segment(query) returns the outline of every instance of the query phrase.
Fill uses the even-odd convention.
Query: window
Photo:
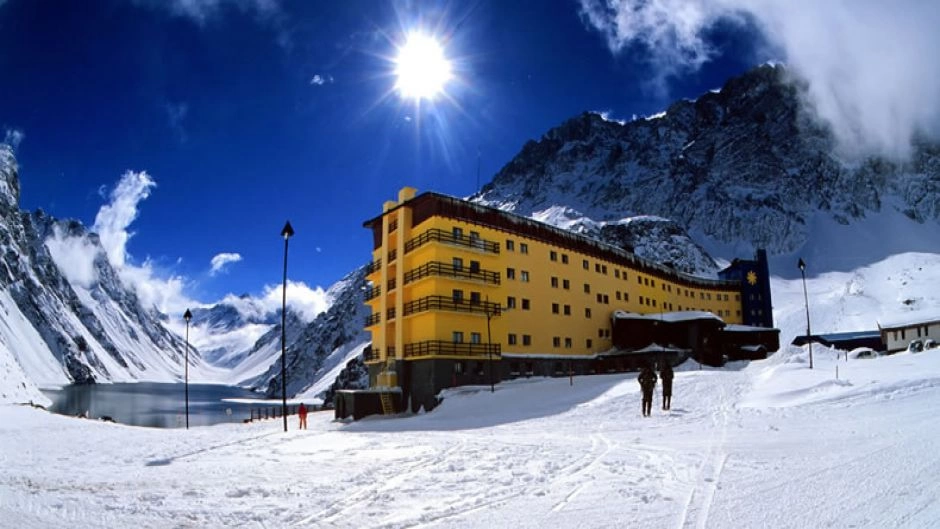
[[[568,255],[566,254],[562,254],[561,257],[561,262],[564,264],[568,264],[569,260],[568,259]]]
[[[649,278],[643,278],[644,280],[644,284],[645,286],[649,286],[650,282],[649,283]]]
[[[604,336],[604,331],[603,329],[599,329],[598,336],[599,338],[603,338]]]
[[[564,342],[565,349],[566,348],[571,348],[572,346],[572,339],[569,337],[565,337]]]
[[[559,282],[557,277],[551,277],[551,287],[554,288],[558,288]]]
[[[638,284],[642,285],[643,283],[642,278],[641,276],[637,276],[638,282]]]
[[[629,301],[629,294],[628,292],[624,292],[623,295],[623,300],[625,301]]]
[[[615,269],[614,272],[615,278],[620,278],[620,271],[619,269]]]
[[[621,300],[622,296],[620,291],[616,291],[616,298],[618,301]]]
[[[642,305],[644,304],[644,300],[643,296],[639,296],[639,300],[638,300],[640,305]]]
[[[582,264],[584,269],[586,270],[589,269],[589,261],[587,260],[583,260]]]
[[[461,271],[463,268],[463,259],[458,257],[454,257],[452,260],[453,268],[457,271]]]
[[[654,288],[655,288],[655,279],[652,279],[651,282],[651,287]]]
[[[610,330],[609,328],[604,330],[605,337],[608,338],[610,337]]]
[[[523,335],[522,336],[522,340],[523,346],[530,346],[532,341],[530,335],[525,334]]]
[[[474,344],[480,344],[481,342],[481,334],[476,332],[472,332],[471,335],[471,343]]]
[[[524,254],[528,254],[528,247],[527,243],[520,243],[520,253]]]
[[[507,280],[508,279],[515,279],[515,269],[513,268],[507,268],[506,273]]]
[[[483,244],[478,232],[471,231],[470,234],[471,246],[475,248],[483,248]]]
[[[595,263],[595,272],[600,273],[601,269],[601,265],[599,263]]]
[[[522,282],[528,282],[529,280],[529,272],[527,271],[521,271],[521,273],[520,278]]]
[[[454,303],[462,303],[463,299],[463,292],[462,290],[454,289],[452,294]]]
[[[509,251],[514,251],[515,245],[513,240],[507,239],[506,242],[506,250]]]
[[[585,308],[585,317],[587,318],[591,318],[592,316],[591,309],[589,308]]]
[[[523,298],[522,301],[522,310],[530,310],[530,300],[528,299]]]
[[[567,290],[571,289],[570,288],[570,281],[567,279],[563,279],[562,282],[563,288]]]
[[[558,314],[560,309],[559,304],[557,303],[552,303],[552,313],[554,314]]]
[[[480,265],[479,261],[470,261],[470,272],[473,273],[479,273],[480,269]]]
[[[455,239],[459,239],[463,237],[463,232],[462,228],[456,227],[454,227],[452,231],[453,236]]]
[[[654,300],[652,300],[652,306],[655,308],[657,306],[657,302],[654,298]]]
[[[508,334],[507,341],[509,345],[516,345],[517,343],[517,335],[513,333],[509,333],[511,334]]]
[[[553,337],[552,342],[553,340],[553,347],[560,347],[561,343],[561,338],[559,337]]]
[[[605,294],[603,296],[603,303],[605,304],[609,304],[609,296]]]
[[[584,286],[584,291],[585,293],[589,293],[591,292],[590,285],[585,283]]]
[[[602,265],[602,274],[607,275],[608,271],[608,269],[606,265]]]
[[[563,314],[569,316],[571,315],[571,306],[566,304],[566,305],[563,306]]]
[[[508,299],[506,304],[508,309],[514,309],[516,306],[516,298],[511,296],[510,296],[506,298]]]
[[[552,250],[551,252],[550,250],[550,260],[553,261],[557,261],[558,259],[558,255],[556,251]]]
[[[459,331],[453,331],[452,335],[452,339],[453,343],[463,343],[463,332]]]
[[[706,296],[706,299],[709,301],[711,301],[711,295],[709,292]]]
[[[622,273],[622,278],[625,280],[627,280],[627,272],[625,269]]]
[[[480,304],[481,300],[481,293],[479,292],[471,292],[470,295],[470,302],[475,305]]]
[[[596,299],[598,303],[602,303],[603,301],[603,296],[601,293],[597,293],[596,295]]]

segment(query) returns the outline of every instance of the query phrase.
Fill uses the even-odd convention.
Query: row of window
[[[453,343],[464,343],[464,331],[452,331],[452,339]],[[477,332],[470,332],[470,344],[482,344],[482,339],[481,334]]]
[[[529,282],[530,277],[529,272],[525,270],[520,270],[520,281],[525,282]],[[507,279],[512,280],[516,279],[516,270],[513,268],[507,268],[506,275]]]

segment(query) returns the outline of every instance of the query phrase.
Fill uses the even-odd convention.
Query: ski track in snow
[[[641,418],[635,373],[579,377],[571,387],[567,379],[523,380],[501,384],[496,393],[469,390],[449,395],[435,412],[400,418],[373,418],[351,424],[332,422],[330,413],[311,413],[309,430],[282,432],[280,420],[176,430],[138,428],[56,416],[25,408],[0,405],[0,526],[8,522],[24,528],[71,527],[314,527],[382,529],[596,527],[606,528],[841,527],[935,527],[940,519],[938,472],[936,404],[940,396],[940,355],[906,355],[837,363],[830,351],[817,351],[817,369],[809,371],[797,349],[766,361],[720,370],[677,370],[672,411],[654,410],[652,418]],[[467,417],[490,414],[496,419],[468,429]],[[841,384],[831,383],[835,365],[840,365]]]

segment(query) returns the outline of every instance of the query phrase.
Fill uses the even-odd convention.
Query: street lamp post
[[[811,335],[810,316],[808,306],[808,298],[805,275],[805,269],[806,265],[801,257],[798,262],[798,266],[801,272],[804,294],[807,324],[807,340],[809,348],[809,368],[813,370],[812,340]]]
[[[491,337],[491,327],[490,323],[492,315],[490,309],[489,300],[488,302],[488,295],[485,300],[485,312],[487,320],[487,348],[489,360],[489,375],[491,386],[491,393],[495,393],[495,387],[493,365],[493,357]]]
[[[282,299],[282,362],[281,366],[282,376],[282,414],[284,431],[287,432],[286,382],[286,292],[287,270],[288,244],[289,238],[294,235],[294,231],[289,221],[287,221],[280,235],[284,238],[284,261],[283,276]]]
[[[186,332],[184,360],[184,365],[185,403],[186,429],[188,430],[189,426],[188,381],[188,352],[189,346],[188,342],[189,326],[192,315],[191,311],[187,309],[184,314],[183,317],[186,322]]]

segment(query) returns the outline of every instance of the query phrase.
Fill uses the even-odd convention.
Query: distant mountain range
[[[530,142],[472,200],[590,236],[687,273],[713,277],[718,265],[712,255],[725,259],[749,256],[758,246],[782,257],[798,251],[836,254],[850,270],[896,252],[940,251],[940,145],[918,139],[910,161],[875,159],[844,161],[833,155],[833,136],[801,104],[803,87],[780,66],[761,66],[696,99],[677,102],[660,115],[619,123],[590,112],[577,116]],[[0,385],[1,401],[35,396],[35,384],[127,380],[180,380],[184,342],[164,326],[165,316],[144,307],[110,264],[96,235],[75,221],[59,221],[42,212],[20,212],[17,165],[10,147],[0,144],[0,349],[0,365],[17,383]],[[309,323],[287,312],[287,354],[288,394],[312,397],[329,388],[340,369],[347,365],[337,386],[362,387],[364,372],[357,356],[370,340],[364,330],[364,270],[356,269],[329,289],[330,308]],[[281,345],[280,313],[267,313],[247,295],[193,311],[192,325],[203,351],[190,350],[191,367],[275,397],[279,394]],[[66,257],[71,243],[98,250],[93,270],[64,273],[55,256]],[[840,252],[832,244],[846,238],[862,241]]]

